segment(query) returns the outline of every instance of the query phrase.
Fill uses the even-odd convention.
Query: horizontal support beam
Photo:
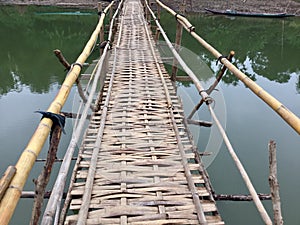
[[[35,196],[35,192],[33,191],[22,191],[21,198],[33,199]],[[44,198],[45,199],[49,199],[50,195],[51,195],[51,191],[47,191],[46,193],[45,191]],[[64,193],[63,195],[63,199],[65,199],[67,195],[67,193]]]
[[[214,124],[211,122],[205,121],[201,121],[197,120],[187,119],[187,122],[188,124],[197,125],[205,127],[210,127]]]
[[[241,194],[236,195],[220,194],[214,194],[214,199],[217,201],[253,201],[253,199],[251,195],[239,195]],[[258,194],[259,199],[262,200],[271,200],[271,194]]]
[[[36,162],[44,162],[47,160],[45,159],[36,159]],[[64,160],[62,159],[55,159],[55,162],[61,162]],[[73,157],[72,160],[77,160],[77,158],[75,157]]]
[[[177,76],[176,79],[176,81],[185,82],[190,81],[191,83],[192,79],[188,76]]]

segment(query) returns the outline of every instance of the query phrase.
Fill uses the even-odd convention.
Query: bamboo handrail
[[[123,32],[119,32],[119,38],[117,42],[116,47],[114,50],[114,56],[113,71],[112,71],[108,87],[107,95],[106,96],[101,115],[100,127],[97,133],[97,139],[94,145],[92,155],[91,161],[88,172],[88,175],[85,186],[85,192],[82,198],[81,206],[78,214],[78,218],[77,225],[85,225],[87,222],[89,207],[91,198],[92,190],[92,185],[93,187],[96,172],[96,168],[98,159],[97,155],[98,156],[102,142],[102,138],[104,131],[105,124],[107,117],[108,107],[111,95],[113,83],[115,75],[115,68],[117,57],[117,49],[120,45],[120,37]],[[120,7],[115,13],[111,22],[110,28],[109,39],[110,40],[114,24],[114,21],[117,16],[119,12]],[[122,5],[123,1],[121,1],[119,6]],[[107,53],[104,51],[103,55]],[[122,19],[121,23],[124,21]]]
[[[249,177],[243,166],[237,156],[228,138],[226,133],[215,114],[213,109],[210,104],[210,98],[207,94],[203,89],[201,84],[199,80],[190,68],[186,64],[176,50],[168,38],[166,34],[158,21],[155,16],[155,15],[148,5],[148,8],[152,16],[160,30],[168,46],[179,63],[183,69],[191,78],[197,89],[205,102],[206,102],[211,115],[217,126],[221,134],[229,152],[235,163],[248,189],[259,212],[266,225],[272,225],[272,222],[262,203],[261,202],[255,189],[251,182]]]
[[[43,216],[42,223],[44,225],[48,225],[52,224],[53,217],[55,213],[59,211],[56,207],[60,204],[64,189],[64,187],[71,160],[74,152],[74,150],[81,135],[81,132],[84,126],[86,115],[87,117],[87,111],[93,99],[93,96],[96,90],[97,85],[105,58],[109,47],[107,44],[99,61],[99,65],[94,79],[94,82],[91,88],[90,93],[87,104],[86,104],[80,120],[74,132],[63,161],[54,186],[46,208]],[[114,3],[113,0],[110,5],[105,8],[103,15],[105,15],[109,9]],[[105,16],[101,16],[102,24]],[[56,225],[59,222],[58,219],[54,221]],[[109,40],[109,42],[111,38],[111,34]],[[120,3],[119,6],[120,8]]]
[[[27,146],[20,157],[16,165],[16,174],[13,179],[3,198],[0,203],[0,217],[1,225],[5,225],[9,223],[20,197],[24,186],[37,157],[41,151],[47,139],[53,123],[51,119],[45,118],[40,121],[40,122],[35,132],[32,137]],[[103,26],[105,14],[102,14],[98,24],[82,52],[79,56],[76,61],[73,65],[68,75],[64,81],[57,95],[54,100],[49,107],[47,111],[54,113],[58,113],[60,112],[68,97],[72,87],[79,75],[83,64],[89,56],[98,37],[99,32],[101,27]],[[106,13],[113,4],[113,1],[105,10]]]
[[[225,58],[219,58],[223,56],[213,47],[202,38],[195,32],[195,27],[191,25],[191,23],[183,16],[179,15],[171,9],[162,3],[158,0],[156,0],[157,3],[171,14],[176,17],[176,18],[184,27],[199,43],[216,57],[222,63],[240,80],[255,94],[260,98],[267,104],[278,114],[300,135],[300,119],[292,112],[280,102],[261,87],[253,81],[245,74],[242,72],[227,59]]]

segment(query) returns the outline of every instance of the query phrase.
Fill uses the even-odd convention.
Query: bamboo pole
[[[0,181],[0,200],[2,199],[11,181],[16,173],[16,168],[13,166],[9,166],[5,172],[3,176]]]
[[[62,53],[59,49],[55,49],[57,50],[54,50],[54,53],[61,63],[66,69],[66,70],[70,70],[71,69],[71,65],[69,63],[65,58]],[[79,78],[77,78],[76,81],[78,92],[84,103],[88,102],[87,101],[86,96],[85,98],[84,92],[81,85]],[[93,107],[90,108],[93,110]]]
[[[176,26],[176,30],[175,47],[176,51],[179,51],[179,49],[181,45],[183,29],[183,25],[178,21],[177,20]],[[176,81],[176,78],[178,70],[178,62],[175,57],[173,60],[173,62],[171,76],[171,80],[174,81]],[[184,13],[185,11],[185,2],[182,2],[180,6],[180,13]]]
[[[229,152],[232,158],[242,177],[249,191],[258,210],[264,222],[268,225],[272,225],[272,222],[263,205],[259,198],[257,193],[253,185],[252,184],[250,179],[240,160],[239,159],[234,150],[225,131],[222,126],[215,114],[211,106],[212,105],[208,105],[209,110],[213,119],[219,130],[221,134]]]
[[[253,199],[251,195],[243,195],[239,194],[237,195],[219,194],[214,194],[214,199],[217,201],[253,201]],[[259,199],[262,200],[271,200],[271,195],[269,194],[258,194]]]
[[[204,100],[206,102],[211,115],[217,126],[221,134],[229,152],[239,171],[249,191],[258,210],[262,218],[267,225],[271,225],[272,222],[259,198],[255,189],[251,182],[249,177],[242,164],[236,154],[228,138],[226,133],[215,114],[213,109],[210,104],[210,98],[206,92],[203,88],[200,82],[194,73],[190,69],[182,59],[173,46],[165,33],[163,29],[157,20],[155,20],[167,44],[172,52],[174,56],[178,61],[186,73],[190,76],[194,83],[197,89]],[[154,19],[155,19],[155,16],[151,9],[150,9],[148,5],[148,8]]]
[[[158,41],[160,36],[160,32],[159,28],[156,28],[156,30],[154,40],[156,44],[157,42]]]
[[[177,19],[182,23],[184,27],[199,43],[216,57],[222,63],[239,79],[255,94],[260,98],[276,112],[280,116],[300,135],[300,119],[292,112],[280,102],[261,87],[253,81],[245,74],[232,64],[228,59],[224,58],[219,58],[223,56],[217,50],[198,35],[195,31],[195,27],[191,25],[189,21],[184,17],[178,14],[158,0],[156,0],[160,5],[164,9],[174,16],[177,15]]]
[[[53,165],[55,161],[59,143],[60,141],[62,129],[58,124],[55,124],[53,129],[53,133],[51,137],[49,151],[48,149],[47,159],[44,167],[41,173],[36,181],[34,182],[36,187],[35,190],[34,202],[30,224],[31,225],[38,225],[38,223],[40,218],[45,192],[46,186],[48,185]]]
[[[78,214],[78,218],[77,225],[85,225],[87,221],[88,213],[94,180],[98,159],[98,155],[101,147],[104,130],[107,117],[108,107],[112,90],[114,78],[115,76],[115,68],[117,57],[117,50],[120,46],[120,40],[122,33],[123,32],[119,32],[119,37],[115,48],[114,49],[114,58],[113,71],[112,71],[107,92],[107,93],[102,111],[101,116],[100,126],[98,130],[97,137],[97,139],[94,145],[92,155],[91,161],[89,167],[88,174],[85,186],[85,191],[82,200],[81,206]],[[113,18],[117,17],[118,12],[117,10]],[[110,34],[112,32],[113,24],[111,24]],[[121,25],[122,27],[123,20],[121,21]]]
[[[279,190],[279,185],[277,177],[277,168],[276,149],[276,142],[271,140],[269,143],[269,183],[271,191],[271,195],[272,199],[274,216],[274,225],[283,225],[283,220],[281,210],[281,206]]]
[[[188,165],[188,161],[186,157],[184,152],[184,148],[179,134],[179,130],[177,126],[173,110],[171,98],[162,72],[157,57],[156,59],[155,51],[151,43],[150,39],[150,35],[148,30],[146,26],[145,25],[145,30],[148,38],[150,42],[150,46],[152,54],[152,55],[155,59],[155,63],[157,68],[163,85],[167,100],[167,107],[169,108],[170,116],[172,121],[172,125],[174,130],[178,145],[179,150],[181,157],[182,163],[184,168],[184,172],[187,179],[189,189],[190,189],[196,209],[198,220],[200,225],[206,225],[208,224],[205,216],[203,207],[202,206],[192,177],[191,172]],[[161,29],[162,33],[163,34],[164,34],[163,30],[160,25],[153,12],[149,6],[147,2],[146,1],[146,5],[150,13],[156,22],[157,26]]]
[[[40,121],[40,122],[35,132],[32,137],[27,146],[20,157],[16,165],[17,172],[3,198],[0,203],[0,217],[1,225],[5,225],[9,223],[20,197],[25,183],[34,164],[36,159],[40,152],[44,144],[47,139],[53,123],[51,119],[45,118]],[[62,85],[57,95],[54,100],[49,107],[47,111],[54,113],[59,113],[66,101],[68,97],[73,84],[74,84],[79,75],[81,70],[81,66],[85,62],[87,58],[90,54],[96,41],[101,28],[103,24],[104,16],[103,14],[95,30],[92,34],[83,51],[79,56],[76,61],[68,75]],[[113,2],[107,7],[107,9],[112,6]]]
[[[218,74],[218,75],[214,83],[208,88],[207,93],[210,95],[215,88],[218,84],[222,78],[226,71],[227,67],[223,65],[223,67],[222,68]],[[204,101],[202,98],[199,103],[195,106],[190,114],[187,118],[187,119],[191,119],[196,112],[201,106],[204,102]],[[236,52],[232,51],[230,52],[228,57],[229,61],[231,61],[235,53]]]
[[[104,40],[104,26],[101,26],[99,36],[99,43],[101,44]],[[98,2],[98,12],[99,18],[100,20],[102,13],[103,15],[102,9],[103,11],[103,7],[101,2]],[[103,48],[101,48],[99,49],[100,53],[100,57],[103,53]]]
[[[66,180],[69,168],[74,151],[79,138],[81,136],[81,132],[84,126],[87,115],[89,104],[91,104],[97,86],[97,82],[99,79],[104,61],[108,50],[109,45],[106,45],[103,54],[98,62],[99,64],[97,71],[95,75],[94,82],[91,88],[90,95],[87,103],[83,111],[81,120],[79,122],[74,132],[62,164],[54,186],[46,208],[43,216],[42,225],[48,225],[52,224],[53,218],[56,212],[58,202],[60,202],[63,195],[64,187]],[[110,41],[112,37],[112,33],[113,23],[111,23],[111,27],[108,39]],[[124,1],[120,1],[117,11],[119,11]],[[107,11],[111,7],[114,1],[104,10]],[[59,222],[58,220],[55,221]]]

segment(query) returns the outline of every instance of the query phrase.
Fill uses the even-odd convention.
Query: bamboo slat
[[[273,224],[268,214],[260,200],[255,189],[250,180],[248,175],[236,154],[228,138],[226,133],[215,114],[213,109],[210,103],[210,98],[204,90],[200,82],[194,73],[190,69],[182,59],[172,45],[169,39],[165,33],[163,29],[157,20],[155,20],[157,25],[160,29],[163,36],[167,44],[175,57],[181,65],[184,71],[190,76],[201,96],[204,102],[206,102],[211,115],[219,130],[221,134],[229,152],[243,179],[247,187],[260,214],[262,218],[266,224]],[[173,15],[174,11],[169,8],[161,3],[160,4]],[[156,17],[148,5],[148,8],[151,13],[153,18],[156,19]],[[183,16],[182,21],[187,21]],[[190,29],[190,33],[194,33],[194,31]],[[228,61],[226,58],[222,58],[223,59]]]
[[[69,207],[76,215],[67,215],[64,224],[77,224],[84,216],[83,224],[199,224],[199,214],[202,213],[207,222],[201,224],[224,224],[218,213],[215,202],[211,198],[198,164],[193,163],[195,156],[192,151],[193,145],[187,134],[186,128],[183,124],[183,111],[171,81],[162,64],[147,26],[140,3],[136,0],[126,0],[119,18],[119,22],[115,40],[109,62],[109,66],[103,91],[102,102],[97,116],[93,115],[91,119],[81,146],[78,164],[73,174],[74,179],[67,197],[71,199]],[[100,116],[106,114],[104,129],[102,125],[104,120]],[[86,215],[82,216],[83,212],[81,207],[84,206]],[[94,172],[90,173],[88,168],[93,168]],[[98,132],[104,134],[97,137]]]

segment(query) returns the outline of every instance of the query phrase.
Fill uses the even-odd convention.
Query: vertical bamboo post
[[[103,25],[100,29],[99,38],[99,43],[101,44],[104,40],[104,27]],[[103,14],[103,7],[101,2],[98,2],[98,14],[100,19],[102,12]],[[104,49],[100,48],[100,57],[103,53],[103,50]]]
[[[156,25],[154,40],[156,44],[159,39],[160,35],[160,31],[158,27]],[[157,12],[157,20],[160,21],[161,9],[160,5],[156,2]]]
[[[53,165],[55,161],[59,143],[60,141],[61,134],[62,128],[58,125],[54,124],[53,132],[51,137],[49,150],[48,151],[47,159],[45,163],[45,165],[41,173],[38,178],[35,182],[36,189],[35,191],[34,202],[31,219],[30,224],[31,225],[38,225],[39,219],[40,219],[41,211],[43,204],[44,196],[46,187],[49,182],[50,177]]]
[[[114,13],[114,7],[111,7],[109,10],[109,21],[111,21]]]
[[[176,30],[175,47],[176,51],[178,51],[181,44],[182,39],[183,27],[182,25],[178,20],[176,26]],[[174,57],[173,62],[171,76],[171,80],[174,81],[176,81],[176,78],[178,70],[178,62]],[[180,6],[179,12],[184,14],[186,5],[185,6],[185,1],[183,1]],[[176,19],[177,21],[177,18]]]
[[[147,11],[147,7],[145,7],[145,15],[147,23],[149,23],[150,18],[150,14],[148,10]],[[150,0],[146,0],[147,4],[149,4]]]
[[[155,35],[154,40],[156,44],[158,40],[159,40],[160,36],[160,30],[157,26]]]
[[[157,3],[157,18],[160,22],[161,11],[161,8],[159,3]]]
[[[277,168],[276,149],[276,145],[275,141],[271,140],[269,143],[269,183],[271,191],[272,202],[273,206],[274,218],[274,225],[283,225],[283,220],[281,210],[281,205],[279,191],[279,184],[277,178]]]

